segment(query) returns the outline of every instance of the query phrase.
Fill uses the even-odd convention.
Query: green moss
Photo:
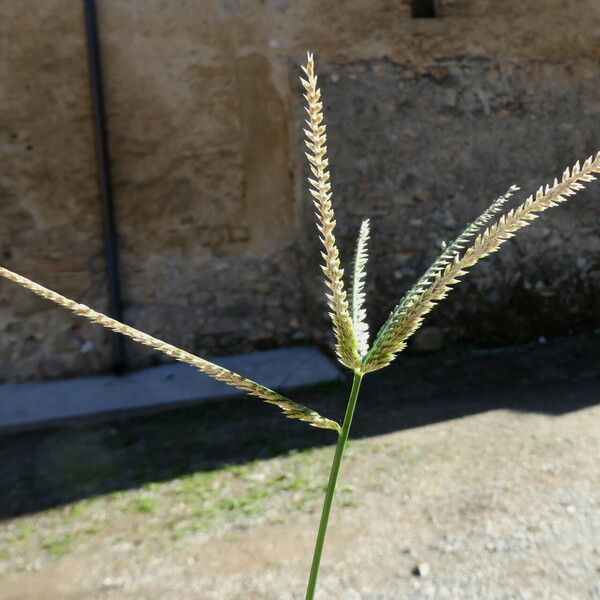
[[[126,506],[126,510],[131,512],[135,512],[145,514],[149,514],[154,513],[157,507],[158,503],[157,499],[152,497],[139,497],[141,498],[136,498],[129,502]]]
[[[28,540],[31,536],[33,531],[31,525],[25,523],[18,527],[14,533],[10,534],[7,538],[8,544],[15,544],[15,543]]]
[[[68,554],[71,549],[73,542],[75,539],[75,534],[71,533],[68,533],[61,536],[50,536],[42,540],[41,547],[51,556],[58,558]]]

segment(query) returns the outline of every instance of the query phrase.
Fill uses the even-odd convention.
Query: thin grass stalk
[[[331,468],[316,542],[313,557],[306,595],[306,600],[313,600],[317,583],[318,576],[331,509],[340,470],[352,422],[357,401],[363,376],[361,372],[355,372],[351,392],[349,398],[345,416],[339,437]]]

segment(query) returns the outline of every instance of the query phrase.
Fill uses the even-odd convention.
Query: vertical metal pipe
[[[119,273],[118,242],[114,207],[111,184],[110,162],[108,148],[108,141],[104,105],[101,63],[96,6],[95,0],[84,0],[85,20],[88,54],[92,106],[94,119],[94,131],[98,182],[101,199],[101,208],[106,260],[108,293],[109,297],[109,315],[118,320],[122,320],[122,299]],[[113,367],[116,373],[123,371],[125,361],[125,353],[124,338],[119,335],[113,335]]]

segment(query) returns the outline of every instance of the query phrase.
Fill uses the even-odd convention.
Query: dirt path
[[[435,388],[430,390],[418,418],[427,424],[355,440],[350,447],[332,520],[321,580],[319,599],[428,599],[600,599],[600,382],[594,356],[584,352],[555,364],[554,379],[534,360],[529,361],[537,378],[528,386],[488,385],[485,396],[471,398],[482,411],[463,410],[453,418],[431,419],[440,410]],[[183,476],[135,490],[120,492],[5,521],[0,547],[6,553],[0,584],[0,598],[8,600],[92,599],[123,600],[283,600],[302,599],[321,501],[321,490],[333,448],[326,446],[210,471],[210,475]],[[386,396],[395,381],[389,379],[372,389],[373,407],[363,406],[357,417],[369,431],[391,411],[380,412],[377,398]],[[37,532],[54,533],[58,542],[73,533],[67,550],[54,551]],[[525,360],[526,353],[495,356],[498,370]],[[427,563],[430,571],[425,577],[412,574],[418,563]],[[487,355],[470,363],[478,368],[487,363]],[[447,371],[446,386],[452,383],[451,368]],[[99,529],[86,535],[86,526]],[[18,538],[26,526],[30,534]],[[401,410],[416,413],[410,405]]]

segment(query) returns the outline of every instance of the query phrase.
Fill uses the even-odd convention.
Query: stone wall
[[[340,2],[101,0],[99,10],[114,191],[121,240],[122,278],[127,322],[201,354],[217,354],[309,341],[330,344],[311,206],[304,184],[305,169],[300,138],[302,111],[297,65],[308,48],[316,51],[325,95],[340,243],[347,258],[361,218],[372,216],[373,230],[369,285],[371,321],[378,323],[447,239],[513,182],[529,191],[600,147],[600,6],[595,0],[561,1],[441,0],[436,19],[411,19],[410,3],[366,0]],[[0,249],[2,264],[101,310],[107,306],[82,7],[71,0],[5,0],[0,8]],[[597,305],[600,288],[600,189],[599,185],[544,218],[496,256],[476,268],[472,276],[431,318],[450,341],[490,345],[600,327]],[[107,334],[5,282],[0,282],[0,380],[18,380],[99,372],[111,367]],[[150,365],[161,357],[129,344],[129,366]]]

